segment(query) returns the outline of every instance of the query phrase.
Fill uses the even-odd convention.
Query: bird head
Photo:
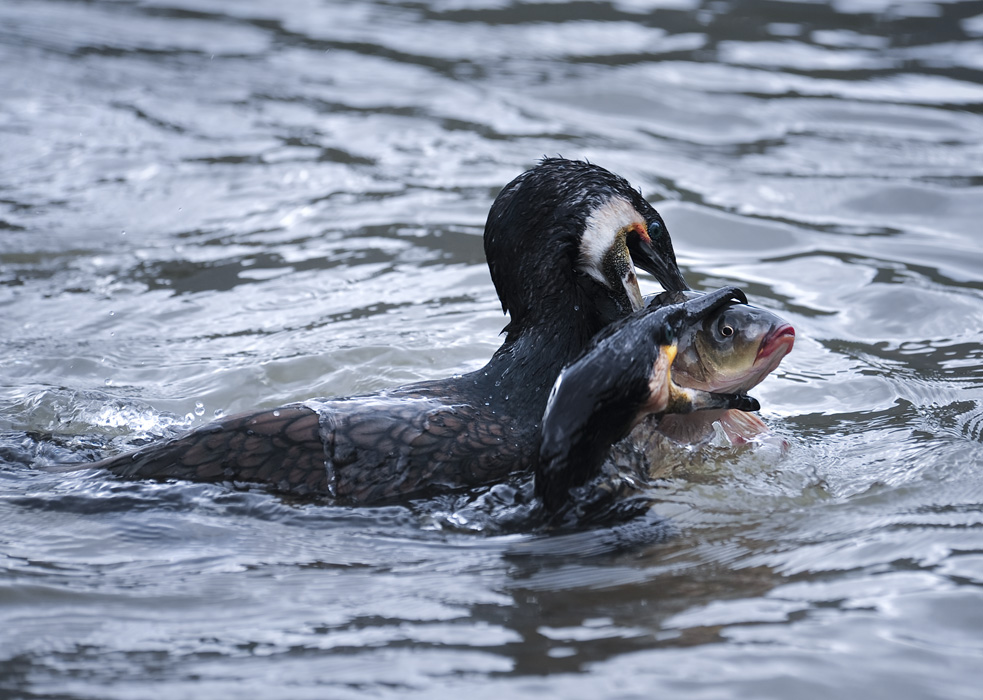
[[[490,272],[504,310],[512,316],[507,332],[514,335],[540,323],[579,316],[594,331],[643,307],[634,266],[651,273],[665,290],[683,290],[687,287],[677,264],[668,231],[659,213],[626,180],[594,164],[551,157],[517,177],[504,188],[492,205],[485,228],[484,244]]]

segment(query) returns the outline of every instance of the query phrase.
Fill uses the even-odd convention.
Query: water
[[[573,2],[91,1],[3,0],[0,20],[0,696],[21,698],[394,697],[978,698],[983,676],[983,251],[983,3],[866,0],[817,3],[696,0]],[[483,260],[480,232],[497,189],[545,153],[592,160],[630,178],[664,214],[689,281],[699,289],[734,283],[796,325],[796,349],[756,393],[787,453],[769,445],[684,459],[659,487],[658,515],[669,520],[558,536],[495,532],[480,516],[482,503],[508,501],[509,489],[409,507],[341,509],[213,485],[125,483],[100,473],[52,474],[35,466],[115,452],[239,410],[326,395],[346,395],[477,368],[497,346],[503,321]]]

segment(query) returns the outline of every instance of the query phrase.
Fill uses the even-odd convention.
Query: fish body
[[[684,328],[677,341],[678,350],[672,365],[673,380],[681,386],[711,392],[732,393],[746,393],[776,369],[794,345],[795,331],[789,323],[771,311],[746,304],[732,303],[699,323]],[[658,420],[648,420],[643,424],[642,433],[655,431],[674,442],[685,445],[697,445],[709,442],[718,436],[733,445],[743,444],[767,432],[767,425],[755,414],[732,410],[714,410],[682,415],[667,415]],[[649,299],[648,306],[662,306],[682,302],[700,295],[692,291],[664,292]]]

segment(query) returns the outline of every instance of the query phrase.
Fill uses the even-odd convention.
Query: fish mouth
[[[768,334],[763,340],[760,346],[755,360],[755,364],[763,360],[770,359],[774,361],[776,368],[779,361],[792,350],[794,344],[795,334],[794,328],[789,324],[783,324]]]
[[[754,361],[751,366],[739,379],[724,387],[716,387],[715,391],[745,392],[760,383],[764,378],[778,367],[781,361],[791,350],[794,343],[795,333],[794,328],[788,324],[783,324],[767,334],[761,343]]]

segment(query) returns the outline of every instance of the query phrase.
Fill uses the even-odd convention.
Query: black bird
[[[601,331],[575,360],[561,372],[554,385],[543,417],[538,462],[535,469],[535,493],[542,501],[548,517],[555,521],[577,500],[571,490],[585,485],[601,474],[601,468],[610,447],[623,438],[646,416],[684,413],[709,409],[759,410],[758,401],[743,395],[715,393],[677,386],[672,380],[670,369],[677,352],[677,339],[685,332],[733,302],[746,304],[747,300],[741,289],[727,287],[677,304],[649,307],[611,324]],[[610,502],[604,491],[613,496],[616,489],[593,489],[586,502],[596,511],[601,503]]]
[[[338,502],[360,504],[423,496],[496,481],[513,472],[532,469],[537,463],[541,421],[550,389],[563,367],[576,358],[601,328],[643,307],[632,262],[654,275],[666,290],[686,290],[663,218],[627,181],[594,164],[551,157],[515,179],[501,191],[491,208],[484,231],[485,255],[504,311],[510,315],[503,344],[481,370],[445,379],[422,382],[371,395],[312,401],[228,417],[171,440],[93,464],[122,476],[140,478],[259,482],[279,491],[330,496]]]

